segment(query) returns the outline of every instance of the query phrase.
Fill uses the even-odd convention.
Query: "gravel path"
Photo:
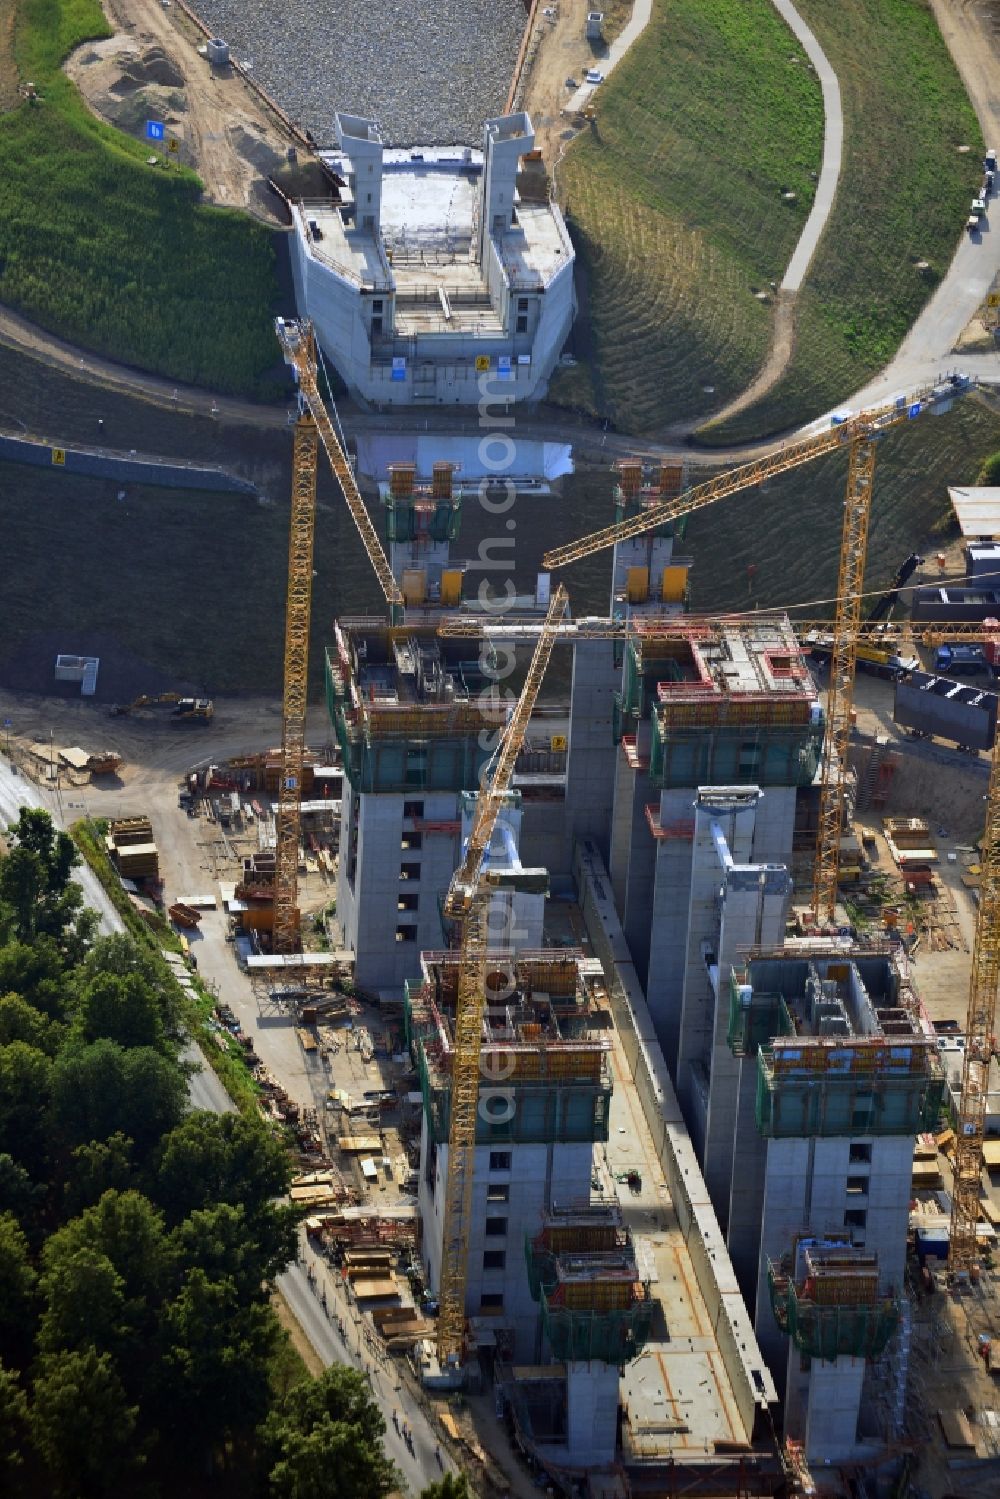
[[[502,113],[526,20],[524,0],[191,0],[206,24],[229,43],[235,59],[252,68],[252,73],[293,119],[311,131],[321,145],[333,146],[333,113],[340,110],[377,119],[387,144],[399,146],[422,144],[481,144],[483,120]]]

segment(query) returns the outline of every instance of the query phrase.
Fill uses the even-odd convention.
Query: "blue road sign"
[[[915,402],[910,405],[908,413],[909,419],[915,419],[920,415],[922,407],[920,402]]]
[[[152,120],[147,120],[145,128],[145,133],[148,140],[155,141],[163,141],[165,134],[165,127],[163,123]]]
[[[12,720],[6,717],[3,721],[3,727],[6,729],[10,729],[12,726]]]

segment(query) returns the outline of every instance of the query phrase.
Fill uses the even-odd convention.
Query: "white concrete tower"
[[[487,248],[493,236],[501,237],[513,226],[516,180],[521,157],[534,148],[534,132],[529,116],[524,112],[488,120],[484,128],[484,162],[480,202],[479,243],[479,264],[484,265],[487,259]]]
[[[378,127],[374,121],[339,112],[334,117],[337,144],[348,158],[350,165],[348,186],[356,208],[355,227],[378,239],[381,229],[381,216],[383,145]]]

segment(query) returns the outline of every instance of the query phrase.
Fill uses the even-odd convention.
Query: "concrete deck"
[[[661,1312],[654,1320],[653,1334],[642,1355],[625,1369],[620,1398],[627,1412],[622,1435],[626,1460],[660,1461],[672,1455],[678,1461],[714,1455],[715,1442],[741,1442],[747,1439],[712,1326],[630,1075],[617,1031],[611,1059],[614,1080],[607,1162],[612,1175],[637,1167],[642,1177],[641,1191],[633,1195],[625,1183],[618,1186],[625,1219],[634,1237],[639,1264],[653,1274],[652,1292]]]

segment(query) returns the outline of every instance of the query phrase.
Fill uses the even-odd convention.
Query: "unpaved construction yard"
[[[254,75],[292,119],[309,130],[322,146],[334,145],[333,116],[337,110],[377,119],[388,145],[480,143],[484,119],[502,114],[526,20],[524,0],[378,0],[290,0],[278,6],[270,0],[193,0],[193,7],[215,33],[229,43],[234,57]]]

